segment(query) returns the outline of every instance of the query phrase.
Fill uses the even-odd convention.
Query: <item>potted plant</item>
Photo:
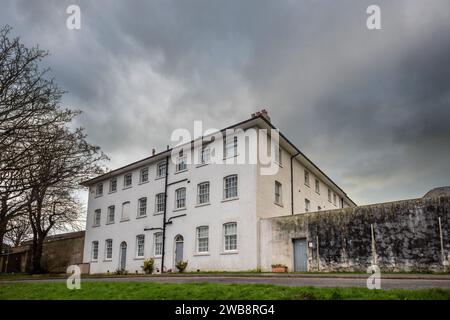
[[[149,259],[144,260],[142,268],[146,275],[147,274],[152,274],[154,269],[154,260],[153,258],[149,258]]]
[[[186,268],[188,264],[188,262],[186,261],[181,261],[177,263],[176,266],[178,270],[180,273],[184,272],[184,271]]]
[[[280,264],[272,264],[272,272],[279,273],[287,272],[288,271],[288,267],[286,265]]]

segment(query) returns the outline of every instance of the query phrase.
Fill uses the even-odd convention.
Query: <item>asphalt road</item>
[[[126,277],[120,278],[116,277],[112,278],[82,278],[82,281],[121,282],[130,282],[128,281],[145,282],[178,283],[209,282],[210,283],[241,284],[267,284],[293,286],[337,287],[366,287],[366,278],[316,277],[266,277],[262,276],[254,277],[213,276],[203,277],[194,277],[159,276],[157,277]],[[433,288],[441,288],[450,289],[450,279],[385,279],[381,278],[381,289],[410,289]],[[65,282],[65,279],[36,279],[32,280],[16,280],[14,281],[27,282]]]

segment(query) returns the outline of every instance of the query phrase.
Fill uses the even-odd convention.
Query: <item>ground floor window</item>
[[[209,250],[209,227],[207,226],[202,226],[197,228],[197,252],[202,253],[208,252]]]
[[[224,224],[224,250],[227,251],[237,250],[237,223],[233,222],[229,223]]]
[[[154,255],[157,256],[162,255],[162,233],[160,232],[154,234]]]

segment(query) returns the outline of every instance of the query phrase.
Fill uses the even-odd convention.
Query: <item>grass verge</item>
[[[34,300],[38,299],[47,300],[115,300],[130,299],[171,300],[175,299],[186,300],[197,300],[201,299],[210,300],[275,300],[279,299],[288,300],[312,300],[316,299],[325,300],[331,299],[336,300],[345,299],[356,300],[360,299],[369,300],[450,300],[450,290],[444,289],[428,289],[406,290],[401,289],[383,290],[371,290],[364,288],[328,288],[306,287],[294,287],[257,284],[228,284],[194,283],[177,284],[171,283],[125,282],[82,282],[80,290],[68,290],[65,283],[58,282],[56,283],[0,283],[0,300],[12,299],[17,300]]]

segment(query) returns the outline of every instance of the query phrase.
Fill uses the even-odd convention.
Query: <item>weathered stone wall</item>
[[[83,263],[84,236],[84,232],[82,236],[64,239],[53,241],[44,242],[42,260],[43,269],[44,268],[50,272],[55,273],[66,272],[67,266],[72,265]]]
[[[283,263],[293,270],[293,239],[306,238],[308,245],[308,271],[366,271],[368,266],[374,263],[378,265],[382,271],[448,271],[450,240],[450,196],[436,198],[424,198],[365,206],[295,215],[261,220],[261,266],[263,270],[270,270],[271,264]],[[439,225],[439,216],[441,221],[441,233]]]

